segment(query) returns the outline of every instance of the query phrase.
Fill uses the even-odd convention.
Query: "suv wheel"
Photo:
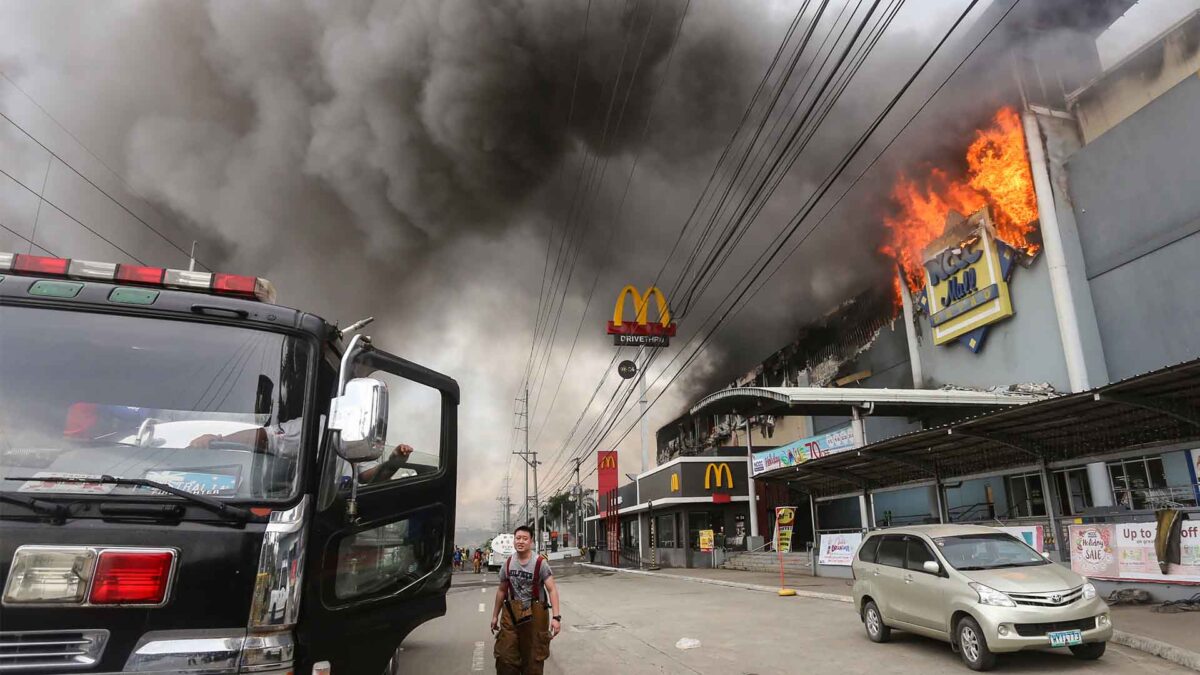
[[[891,629],[884,622],[875,601],[868,601],[864,607],[863,612],[863,619],[869,639],[877,643],[887,642],[890,638]]]
[[[968,667],[976,671],[986,671],[994,667],[996,663],[996,655],[988,648],[984,634],[978,623],[971,616],[966,616],[959,621],[956,630],[956,642],[961,658]]]
[[[1106,647],[1106,642],[1096,642],[1070,646],[1069,648],[1075,657],[1082,660],[1094,660],[1098,659],[1105,653]]]

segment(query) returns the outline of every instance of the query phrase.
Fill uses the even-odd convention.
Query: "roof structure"
[[[801,490],[818,497],[895,486],[939,477],[943,479],[1046,462],[1062,461],[1145,447],[1200,440],[1200,358],[1083,392],[1061,396],[990,413],[872,443],[860,448],[759,475],[759,479],[785,479]]]
[[[690,414],[793,415],[815,415],[848,414],[851,407],[870,409],[872,414],[886,416],[919,417],[931,412],[965,408],[974,412],[1020,405],[1047,399],[1045,395],[1021,393],[1004,393],[962,390],[894,389],[810,387],[740,387],[722,390],[704,397],[691,408]]]

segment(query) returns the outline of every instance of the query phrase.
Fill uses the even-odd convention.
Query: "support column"
[[[1051,482],[1051,477],[1047,467],[1044,457],[1040,463],[1040,473],[1043,486],[1043,498],[1046,505],[1046,509],[1050,527],[1056,551],[1058,551],[1058,558],[1062,560],[1060,541],[1060,534],[1058,526],[1058,519],[1055,513],[1055,509],[1056,503],[1054,486]]]
[[[1111,507],[1115,505],[1110,475],[1107,466],[1104,462],[1094,462],[1086,465],[1087,476],[1092,500],[1092,506],[1099,507]]]
[[[753,472],[753,448],[751,434],[751,425],[749,416],[746,416],[745,422],[747,437],[746,441],[747,447],[747,459],[746,466],[748,485],[750,536],[755,547],[762,545],[758,519],[756,485]]]
[[[871,530],[874,524],[873,501],[869,490],[864,489],[863,493],[859,496],[860,512],[860,517],[863,530]]]
[[[817,562],[819,549],[818,518],[818,513],[815,498],[810,492],[809,496],[813,538],[813,547],[810,562],[813,577],[818,576]]]
[[[935,478],[934,491],[935,489],[938,522],[942,524],[949,522],[948,513],[945,504],[944,488],[939,477]]]

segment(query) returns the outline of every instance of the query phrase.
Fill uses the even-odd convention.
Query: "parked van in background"
[[[895,628],[950,642],[971,670],[988,670],[996,664],[996,653],[1048,647],[1067,647],[1078,658],[1089,660],[1100,658],[1113,632],[1109,610],[1091,583],[1068,568],[1052,562],[1015,537],[991,527],[959,525],[925,525],[873,532],[860,546],[853,563],[855,605],[873,642],[886,642]]]

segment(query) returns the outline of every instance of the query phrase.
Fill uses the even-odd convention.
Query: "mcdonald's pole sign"
[[[616,451],[600,451],[596,453],[598,462],[597,473],[598,486],[599,493],[603,495],[616,490],[618,486],[618,456]]]
[[[613,319],[608,323],[607,333],[614,336],[614,346],[639,346],[662,347],[668,346],[670,339],[676,332],[676,324],[672,323],[667,301],[661,290],[653,286],[647,289],[643,296],[633,285],[626,285],[619,294],[614,309]],[[624,321],[625,299],[630,296],[633,298],[636,317],[635,321]],[[649,323],[648,312],[650,299],[655,299],[659,319],[654,323]]]

